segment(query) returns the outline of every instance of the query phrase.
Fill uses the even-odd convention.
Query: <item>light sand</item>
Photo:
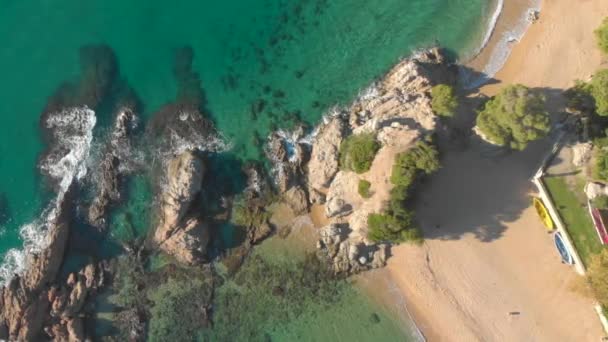
[[[561,263],[552,241],[530,205],[530,193],[534,191],[529,181],[551,144],[546,141],[533,144],[524,152],[496,158],[486,158],[478,145],[461,152],[449,152],[442,161],[443,167],[424,190],[418,214],[427,239],[422,247],[404,245],[395,247],[387,268],[362,275],[363,287],[373,292],[384,289],[385,284],[374,288],[370,283],[386,284],[386,278],[397,285],[416,321],[429,341],[599,341],[604,334],[593,308],[593,302],[572,290],[573,285],[580,280],[572,268]],[[559,97],[557,90],[570,86],[577,79],[586,79],[601,66],[602,58],[595,47],[593,31],[608,13],[608,0],[544,0],[540,19],[515,47],[506,65],[495,77],[500,83],[481,88],[482,93],[492,95],[504,84],[521,83],[529,86],[546,88],[548,94]],[[506,8],[505,13],[515,12]]]

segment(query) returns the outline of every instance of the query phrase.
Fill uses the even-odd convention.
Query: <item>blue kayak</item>
[[[563,262],[570,265],[574,264],[574,261],[564,242],[563,238],[559,232],[555,232],[554,237],[555,245],[561,257]]]

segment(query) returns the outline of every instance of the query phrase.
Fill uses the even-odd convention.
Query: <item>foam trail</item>
[[[23,249],[11,249],[5,255],[0,267],[0,285],[8,283],[14,275],[23,273],[27,269],[29,255],[40,251],[48,245],[47,233],[50,223],[54,222],[64,195],[73,181],[81,180],[87,173],[87,161],[90,153],[96,119],[95,112],[86,107],[67,108],[60,112],[50,113],[43,124],[45,129],[49,130],[55,144],[51,147],[49,153],[41,160],[40,169],[59,185],[57,196],[43,211],[37,219],[20,227],[19,233],[23,243]]]

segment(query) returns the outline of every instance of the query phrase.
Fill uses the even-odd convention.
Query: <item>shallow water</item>
[[[76,77],[79,71],[78,49],[85,44],[104,43],[113,48],[120,64],[121,74],[140,96],[144,106],[143,118],[148,118],[162,105],[175,97],[176,88],[171,69],[176,48],[190,45],[195,52],[194,67],[200,74],[206,95],[208,112],[219,130],[233,145],[231,159],[260,159],[262,144],[269,131],[279,127],[288,127],[299,121],[313,124],[333,105],[346,103],[398,60],[416,49],[438,43],[463,58],[474,52],[481,41],[494,7],[491,0],[381,0],[213,1],[91,1],[65,0],[60,3],[40,0],[8,0],[0,13],[0,74],[2,78],[0,85],[0,199],[6,199],[0,207],[0,261],[12,249],[21,249],[23,241],[18,229],[38,217],[51,196],[41,183],[36,164],[42,145],[38,125],[39,117],[47,98],[62,81]],[[149,207],[149,187],[144,179],[135,179],[131,185],[132,197],[114,217],[113,236],[120,239],[126,234],[145,234]],[[0,278],[10,276],[14,265],[5,264]],[[132,228],[124,225],[127,220]]]

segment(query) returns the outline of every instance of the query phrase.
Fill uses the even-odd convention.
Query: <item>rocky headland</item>
[[[442,82],[453,82],[456,76],[454,66],[448,63],[439,49],[431,49],[412,58],[401,61],[381,79],[366,90],[347,108],[334,108],[309,136],[300,127],[293,133],[275,132],[269,138],[267,153],[272,163],[277,187],[283,199],[297,215],[306,213],[310,205],[322,204],[328,224],[319,230],[318,250],[321,257],[327,259],[336,274],[349,274],[384,266],[390,254],[388,244],[371,242],[367,235],[367,218],[369,214],[383,212],[392,186],[390,179],[390,172],[396,155],[410,149],[418,141],[434,133],[439,122],[431,106],[430,90],[433,85]],[[381,145],[369,170],[361,174],[340,168],[340,145],[349,135],[371,133]],[[371,184],[372,194],[366,199],[356,192],[359,180],[368,180]]]

